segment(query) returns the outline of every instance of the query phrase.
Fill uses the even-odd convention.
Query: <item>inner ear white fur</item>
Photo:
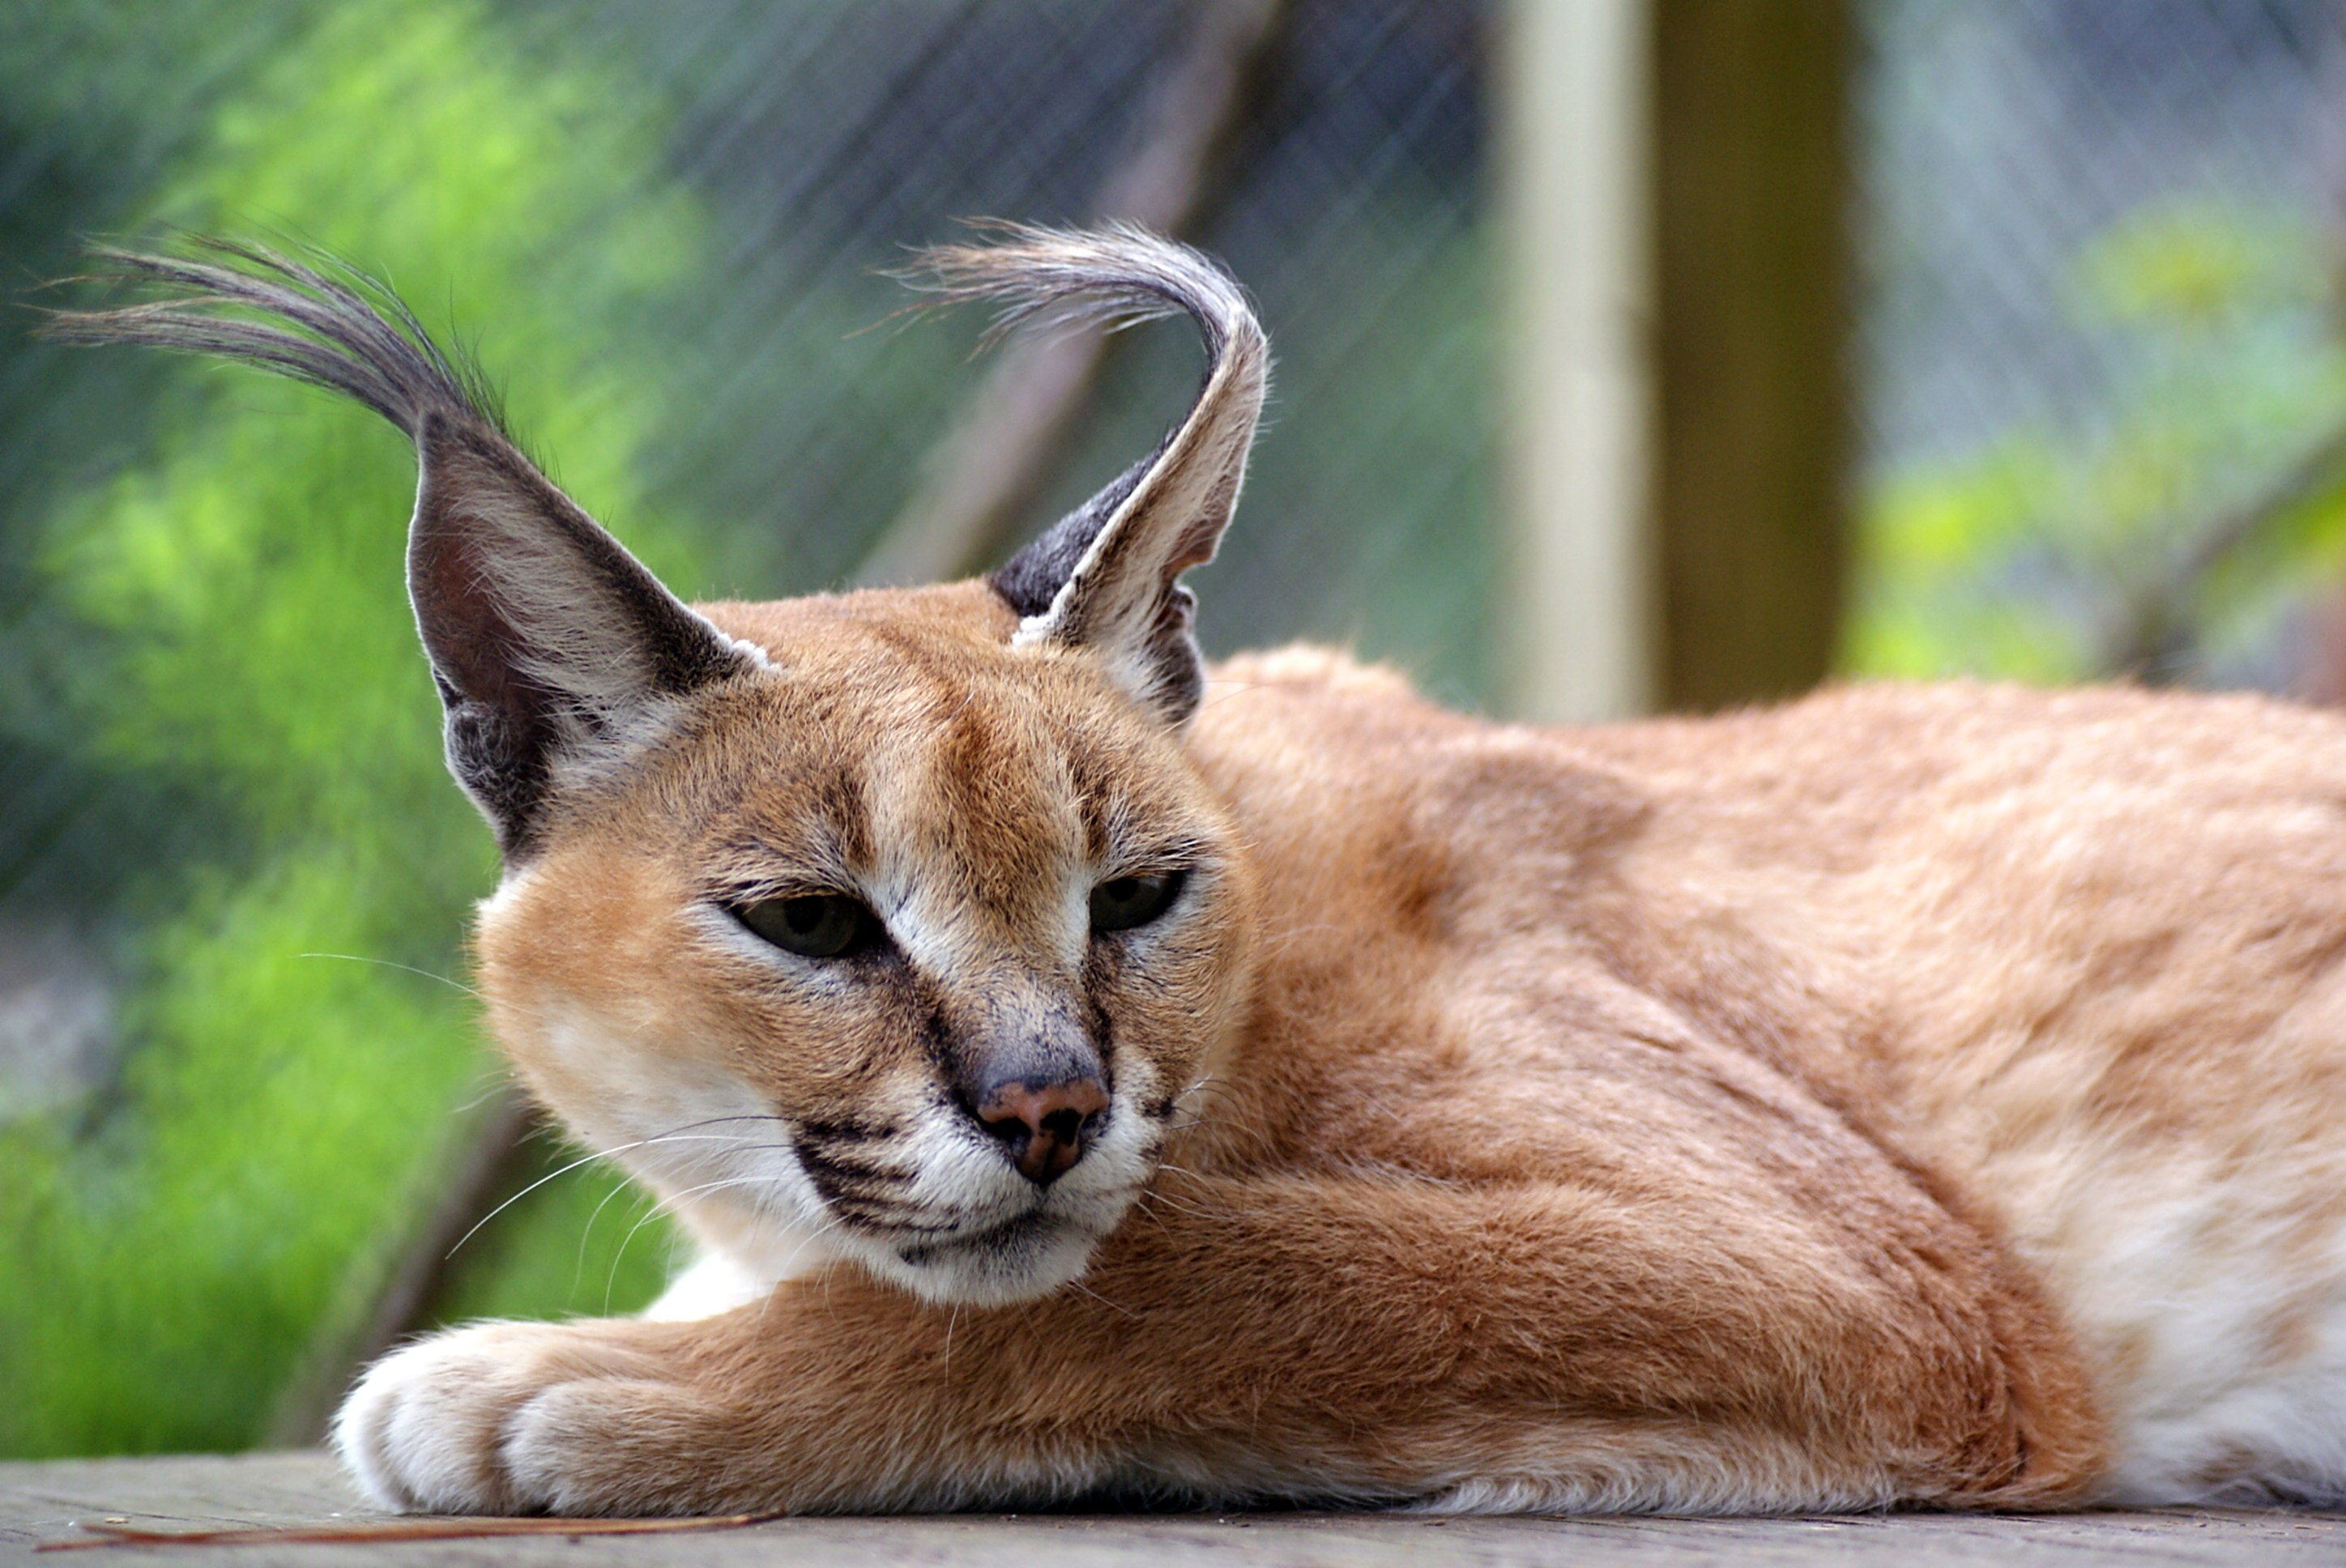
[[[1235,337],[1215,364],[1193,410],[1086,549],[1046,610],[1022,621],[1013,646],[1048,642],[1091,647],[1107,654],[1112,671],[1152,643],[1180,572],[1210,560],[1235,511],[1267,382],[1267,346],[1248,316],[1242,342]]]
[[[1084,648],[1098,656],[1110,679],[1132,699],[1174,725],[1187,721],[1202,691],[1202,661],[1191,631],[1195,599],[1177,583],[1181,572],[1210,560],[1233,515],[1270,375],[1268,342],[1239,285],[1202,255],[1144,231],[1126,226],[1089,234],[1014,228],[1008,244],[934,250],[926,258],[947,298],[1005,300],[1004,325],[1039,316],[1059,324],[1096,320],[1115,326],[1179,311],[1191,317],[1204,336],[1210,364],[1190,412],[1148,458],[1135,465],[988,578],[1022,617],[1013,647]]]

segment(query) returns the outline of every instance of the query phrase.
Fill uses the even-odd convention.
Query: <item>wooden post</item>
[[[1504,33],[1493,53],[1502,107],[1499,157],[1504,210],[1508,421],[1504,480],[1511,557],[1503,611],[1507,707],[1522,717],[1545,721],[1594,721],[1644,712],[1654,701],[1653,554],[1647,519],[1652,392],[1647,336],[1648,0],[1517,0],[1500,22]]]
[[[1658,427],[1653,477],[1660,593],[1659,698],[1670,708],[1708,709],[1796,694],[1827,675],[1836,648],[1843,583],[1849,423],[1843,350],[1849,316],[1847,107],[1851,33],[1846,0],[1668,0],[1654,6],[1654,212]]]
[[[1843,355],[1848,313],[1847,0],[1515,0],[1497,52],[1508,283],[1509,411],[1505,489],[1513,562],[1504,617],[1510,707],[1526,718],[1580,721],[1667,708],[1708,709],[1798,693],[1828,673],[1836,646],[1842,585],[1848,426]]]

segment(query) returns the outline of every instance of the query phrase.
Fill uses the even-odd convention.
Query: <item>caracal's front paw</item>
[[[610,1461],[643,1428],[636,1417],[652,1417],[674,1394],[656,1380],[650,1358],[612,1341],[609,1324],[486,1323],[446,1332],[395,1352],[371,1367],[343,1404],[333,1427],[332,1443],[370,1500],[391,1510],[430,1512],[586,1514],[663,1511],[651,1476],[627,1476]]]

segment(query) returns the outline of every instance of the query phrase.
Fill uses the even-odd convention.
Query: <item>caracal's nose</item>
[[[1080,1160],[1084,1135],[1109,1100],[1098,1078],[1086,1075],[1040,1084],[1015,1079],[989,1086],[974,1108],[979,1124],[1002,1143],[1021,1173],[1038,1185],[1047,1186]]]

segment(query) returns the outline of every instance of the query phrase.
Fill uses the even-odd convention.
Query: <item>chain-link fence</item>
[[[2341,696],[2326,592],[2345,521],[2346,362],[2340,360],[2338,194],[2346,108],[2341,10],[2327,0],[2271,4],[2179,0],[2118,5],[2065,0],[1978,5],[1938,0],[1881,0],[1861,10],[1872,47],[1858,88],[1862,197],[1857,230],[1868,290],[1858,318],[1866,572],[1850,646],[1859,668],[1894,673],[1987,672],[2049,679],[2122,673]]]
[[[882,271],[975,215],[1055,221],[1143,209],[1220,255],[1256,293],[1280,359],[1275,399],[1237,530],[1198,586],[1210,647],[1319,636],[1402,661],[1443,698],[1476,703],[1493,690],[1494,386],[1510,336],[1494,314],[1486,73],[1497,8],[1464,0],[1186,4],[1171,0],[194,1],[167,7],[46,0],[0,11],[0,254],[15,286],[70,272],[80,233],[150,235],[163,223],[313,239],[390,277],[441,331],[475,345],[558,477],[685,592],[762,596],[845,584],[909,560],[967,556],[1050,518],[1146,447],[1190,392],[1197,351],[1174,326],[1128,334],[1068,396],[1009,423],[1025,463],[991,490],[964,473],[961,433],[1019,372],[966,361],[978,321],[890,325],[904,294]],[[304,1429],[354,1346],[435,1317],[630,1308],[657,1285],[662,1245],[637,1202],[589,1170],[538,1188],[438,1261],[446,1194],[517,1192],[555,1163],[543,1148],[484,1162],[483,1058],[454,933],[495,872],[485,835],[440,773],[436,709],[399,592],[407,454],[363,414],[248,375],[122,353],[69,355],[11,333],[0,351],[0,1452],[232,1445]],[[1857,350],[1864,524],[1851,662],[1863,671],[2086,675],[2117,663],[2287,686],[2320,669],[2346,406],[2334,321],[2338,19],[2329,5],[2208,0],[1860,0]]]
[[[759,591],[810,588],[852,576],[887,524],[903,514],[979,376],[958,362],[978,323],[856,334],[904,302],[884,270],[973,215],[1068,222],[1129,209],[1134,166],[1166,151],[1195,153],[1200,194],[1179,227],[1226,261],[1255,293],[1280,355],[1277,401],[1228,558],[1201,579],[1209,638],[1225,648],[1300,635],[1357,636],[1470,699],[1482,691],[1488,356],[1479,193],[1478,7],[1469,4],[1367,6],[1318,0],[1255,7],[1259,34],[1223,46],[1241,80],[1211,135],[1167,110],[1214,8],[1155,1],[900,4],[554,7],[527,23],[536,47],[584,35],[640,71],[675,111],[668,162],[709,199],[710,256],[699,348],[714,383],[659,464],[656,488],[762,542],[742,571]],[[1027,524],[1055,515],[1146,448],[1187,396],[1196,351],[1170,328],[1113,359],[1028,507]]]

